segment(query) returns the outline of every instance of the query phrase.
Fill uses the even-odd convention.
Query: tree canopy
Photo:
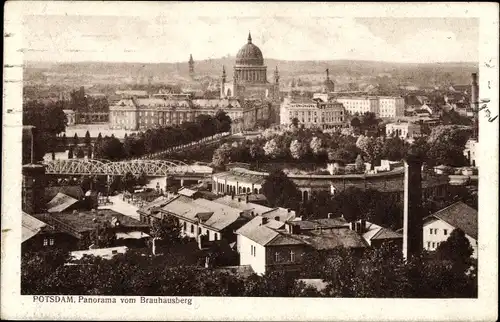
[[[262,188],[263,193],[272,207],[281,206],[279,207],[291,208],[296,209],[300,201],[300,193],[297,188],[295,184],[290,180],[282,170],[276,169],[269,173],[264,182]]]

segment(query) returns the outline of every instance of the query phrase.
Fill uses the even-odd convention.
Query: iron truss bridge
[[[181,161],[173,160],[135,160],[112,162],[107,160],[85,159],[70,159],[66,160],[54,160],[43,162],[46,169],[46,174],[75,175],[110,175],[112,176],[123,175],[128,172],[134,175],[144,174],[150,177],[156,176],[179,175],[185,175],[204,176],[212,174],[213,169],[205,164],[195,164],[189,165]]]

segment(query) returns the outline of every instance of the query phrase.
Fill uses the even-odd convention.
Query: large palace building
[[[237,53],[233,81],[227,82],[224,66],[222,72],[220,98],[195,98],[188,94],[156,94],[151,97],[140,97],[136,95],[130,95],[111,105],[109,115],[110,127],[114,129],[137,130],[142,130],[150,128],[180,124],[184,122],[194,121],[199,114],[208,114],[213,115],[219,110],[224,110],[233,121],[233,131],[239,131],[254,126],[260,119],[273,122],[277,116],[279,108],[279,76],[277,68],[274,74],[274,82],[270,83],[267,79],[267,68],[264,64],[263,53],[252,41],[250,33],[247,42]],[[190,55],[189,66],[189,75],[194,79],[194,60]]]
[[[268,82],[267,75],[267,67],[264,63],[262,51],[256,45],[252,43],[252,38],[249,32],[247,43],[237,53],[232,82],[227,82],[225,69],[222,70],[221,89],[221,98],[234,98],[250,100],[252,99],[261,100],[279,101],[279,74],[277,68],[274,73],[274,79],[273,83]]]

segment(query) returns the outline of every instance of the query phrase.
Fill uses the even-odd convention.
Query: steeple
[[[192,79],[194,76],[194,61],[192,55],[193,54],[190,54],[189,65],[189,74]]]
[[[252,43],[252,39],[250,31],[249,30],[248,39],[248,43],[251,44]]]
[[[226,80],[226,74],[225,67],[223,64],[222,75],[222,79],[224,83]]]
[[[327,67],[326,72],[326,80],[329,80],[329,70]]]
[[[275,83],[278,83],[279,81],[279,77],[280,79],[279,74],[278,67],[277,65],[274,73]]]

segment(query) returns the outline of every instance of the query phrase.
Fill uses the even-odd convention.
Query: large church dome
[[[257,46],[252,43],[252,39],[250,33],[249,34],[248,39],[248,43],[241,48],[237,54],[236,59],[236,65],[264,66],[264,62],[263,55],[261,51]]]

